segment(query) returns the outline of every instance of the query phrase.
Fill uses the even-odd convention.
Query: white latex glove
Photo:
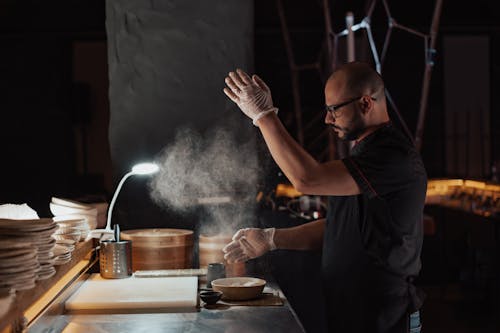
[[[242,262],[261,256],[269,251],[276,249],[274,241],[275,228],[259,229],[261,228],[247,228],[238,230],[232,238],[232,242],[228,244],[222,249],[225,254],[224,257],[229,263],[238,262]]]
[[[253,75],[251,79],[248,74],[238,68],[235,72],[230,72],[228,77],[225,78],[225,82],[228,87],[224,88],[224,92],[248,117],[252,119],[254,125],[257,126],[257,121],[264,116],[274,111],[277,115],[278,109],[274,107],[269,87],[257,75]]]

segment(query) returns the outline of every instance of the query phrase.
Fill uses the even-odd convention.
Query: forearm
[[[272,114],[264,117],[257,122],[267,145],[273,158],[281,169],[296,188],[299,189],[306,181],[307,176],[319,166],[318,162],[295,141],[284,127],[280,120],[276,115]]]
[[[277,249],[300,250],[317,250],[322,247],[324,231],[326,220],[324,219],[314,221],[296,227],[288,228],[276,229],[274,237],[274,242],[277,248]]]

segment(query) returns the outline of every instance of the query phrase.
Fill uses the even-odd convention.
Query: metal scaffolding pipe
[[[336,61],[335,55],[333,51],[334,46],[332,42],[331,36],[335,36],[332,30],[332,26],[330,14],[329,0],[323,0],[323,11],[325,23],[325,37],[327,53],[327,58],[326,56],[327,64],[327,70],[326,77],[328,78],[334,69],[334,65]]]
[[[281,0],[276,0],[278,12],[279,16],[284,39],[286,52],[291,73],[291,80],[293,96],[293,106],[296,120],[297,132],[297,138],[298,142],[302,145],[304,144],[304,138],[302,128],[301,102],[300,98],[299,75],[297,66],[294,59],[291,40],[288,28],[286,23],[283,5]]]
[[[327,52],[327,72],[325,76],[327,80],[333,71],[334,71],[337,58],[336,52],[334,52],[334,46],[336,50],[337,39],[335,35],[332,30],[332,25],[330,13],[329,0],[323,0],[323,11],[325,23],[325,36]],[[337,150],[336,147],[336,140],[332,132],[328,128],[324,130],[328,132],[328,147],[326,152],[320,158],[322,159],[324,155],[328,156],[329,161],[335,158]],[[332,35],[334,37],[334,41],[332,44]]]
[[[370,23],[370,19],[369,17],[365,17],[361,22],[363,26],[366,30],[367,35],[370,47],[372,52],[372,56],[373,56],[376,68],[376,70],[380,75],[381,73],[381,64],[379,58],[378,53],[374,39],[372,33]]]
[[[430,37],[430,43],[426,57],[426,62],[421,96],[420,107],[415,137],[416,147],[419,152],[422,146],[422,141],[424,129],[424,125],[427,107],[428,98],[432,68],[434,64],[433,59],[435,48],[440,17],[442,9],[442,0],[436,0],[436,4],[435,7],[431,26]]]
[[[427,37],[427,35],[416,30],[397,23],[393,18],[392,25],[394,28],[398,28],[411,34],[413,34],[420,37],[425,38]]]
[[[347,12],[345,19],[346,25],[346,30],[348,31],[347,36],[347,61],[350,62],[355,61],[355,39],[354,32],[352,29],[354,22],[354,16],[352,12]]]

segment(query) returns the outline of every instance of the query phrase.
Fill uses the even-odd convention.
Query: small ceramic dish
[[[222,292],[214,291],[201,291],[199,294],[201,299],[207,304],[210,305],[212,305],[216,303],[220,300],[222,296]]]

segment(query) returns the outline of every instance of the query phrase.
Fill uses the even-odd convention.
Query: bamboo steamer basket
[[[181,269],[185,269],[192,268],[193,244],[193,230],[177,229],[159,228],[161,229],[139,229],[122,231],[120,235],[122,240],[128,240],[132,241],[132,267],[133,271],[142,270]]]
[[[207,268],[209,263],[222,263],[225,265],[227,277],[240,277],[246,275],[246,268],[244,262],[238,263],[228,264],[224,258],[224,254],[222,250],[223,247],[232,241],[232,236],[228,235],[206,235],[200,234],[199,239],[199,262],[200,268]]]

